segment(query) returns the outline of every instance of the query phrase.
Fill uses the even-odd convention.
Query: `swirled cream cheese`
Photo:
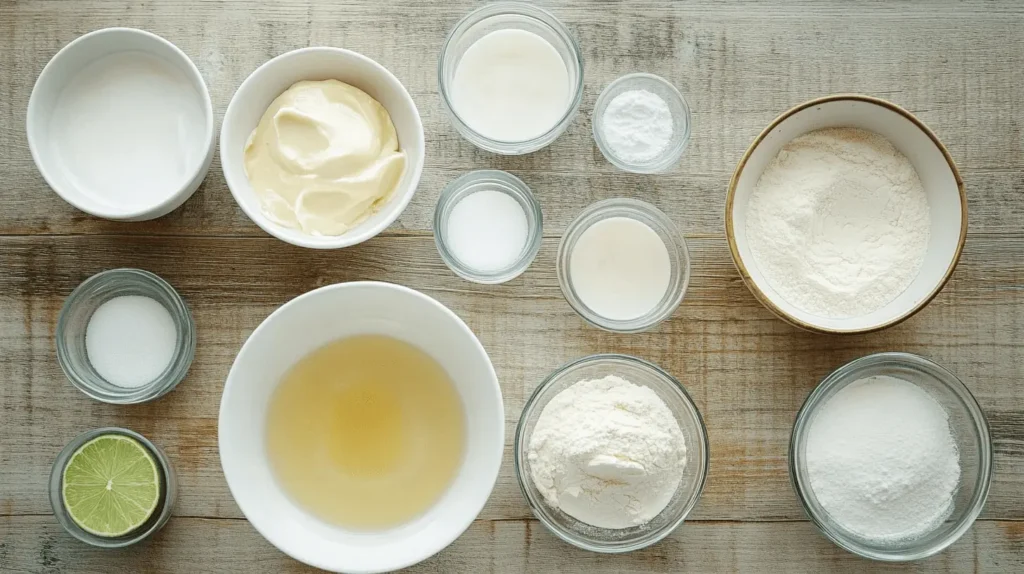
[[[406,156],[399,148],[396,130],[386,109],[378,102],[360,89],[336,80],[299,81],[274,100],[247,141],[244,162],[249,182],[260,199],[264,214],[275,223],[313,235],[328,236],[341,235],[373,214],[390,199],[404,171]]]

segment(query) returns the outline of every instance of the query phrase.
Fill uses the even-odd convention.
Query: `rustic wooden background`
[[[413,572],[618,572],[867,570],[877,566],[837,549],[806,522],[788,480],[786,454],[791,425],[802,400],[824,375],[848,360],[876,351],[903,350],[931,357],[960,375],[988,414],[995,446],[995,481],[984,514],[964,538],[937,557],[906,567],[911,570],[1024,571],[1024,24],[1024,3],[975,0],[945,2],[806,0],[544,2],[577,34],[585,54],[586,89],[579,116],[553,146],[525,157],[509,158],[485,154],[461,139],[447,121],[436,94],[436,57],[448,29],[477,2],[459,0],[383,3],[376,0],[0,0],[0,572],[301,572],[307,569],[274,549],[244,520],[226,488],[217,453],[217,415],[222,383],[243,340],[272,309],[307,290],[330,283],[364,279],[388,280],[423,290],[461,314],[489,350],[504,389],[508,445],[526,396],[547,373],[566,361],[594,352],[619,351],[653,360],[681,379],[701,408],[710,432],[711,470],[706,490],[691,519],[667,540],[646,550],[619,557],[592,555],[558,541],[533,519],[515,483],[509,451],[489,504],[465,536]],[[49,190],[32,163],[23,130],[27,99],[37,74],[60,47],[86,31],[117,25],[144,27],[178,44],[196,63],[210,87],[218,119],[241,80],[268,58],[300,46],[329,45],[354,49],[380,61],[410,88],[426,128],[427,164],[418,193],[400,220],[382,236],[352,249],[324,253],[292,247],[264,234],[235,206],[216,160],[203,187],[182,208],[155,222],[122,224],[96,219],[75,211]],[[917,114],[944,140],[964,175],[970,204],[970,231],[963,259],[950,284],[927,309],[903,325],[868,336],[832,337],[807,334],[788,326],[757,304],[736,274],[723,235],[724,192],[733,167],[755,134],[778,113],[806,99],[836,92],[862,92],[890,99]],[[131,265],[156,272],[177,287],[191,305],[198,327],[198,350],[189,376],[174,392],[153,404],[119,407],[91,401],[68,384],[56,363],[53,334],[60,305],[77,283],[100,270]],[[646,335],[612,335],[586,326],[562,299],[553,269],[556,240],[576,212],[595,200],[617,196],[641,198],[662,207],[683,229],[694,259],[691,289],[673,319]],[[63,532],[51,514],[46,491],[50,464],[63,445],[82,430],[123,424],[165,447],[180,475],[181,495],[168,527],[146,544],[117,553],[87,548]],[[459,280],[441,263],[429,230],[432,210],[442,186],[458,175],[476,168],[505,168],[528,182],[543,204],[545,245],[529,272],[504,286],[485,287]],[[690,100],[695,125],[688,153],[669,174],[655,176],[626,175],[605,162],[591,139],[590,111],[601,88],[618,75],[639,70],[667,76]]]

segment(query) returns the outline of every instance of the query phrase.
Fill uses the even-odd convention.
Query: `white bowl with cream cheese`
[[[207,86],[193,62],[174,44],[152,33],[132,28],[107,28],[88,33],[69,43],[54,56],[39,75],[29,99],[26,124],[28,142],[34,162],[47,183],[63,199],[83,212],[111,220],[140,221],[161,217],[183,204],[199,188],[212,162],[214,145],[214,118]]]
[[[397,78],[377,62],[353,51],[330,47],[312,47],[291,51],[276,57],[260,66],[239,86],[226,110],[221,130],[220,143],[221,162],[227,184],[234,198],[248,217],[266,232],[286,242],[303,247],[325,249],[342,248],[363,242],[379,234],[398,218],[411,199],[418,185],[424,162],[424,133],[419,113],[409,93]],[[282,224],[281,220],[270,216],[263,203],[265,199],[254,189],[246,169],[246,150],[251,136],[266,112],[276,99],[300,81],[337,80],[359,89],[381,104],[390,117],[398,137],[398,150],[405,154],[405,165],[396,187],[371,213],[340,234],[316,234],[298,227]]]

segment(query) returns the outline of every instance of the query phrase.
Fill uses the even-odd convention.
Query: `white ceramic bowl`
[[[272,313],[250,336],[235,359],[224,388],[219,417],[219,449],[223,469],[232,494],[245,516],[267,540],[295,559],[326,570],[355,573],[388,571],[414,565],[444,548],[465,531],[482,509],[495,484],[504,450],[504,412],[500,387],[488,356],[469,328],[451,311],[428,296],[402,286],[376,282],[356,282],[326,286],[297,297]],[[279,487],[268,463],[265,448],[265,419],[269,398],[282,377],[293,364],[313,350],[333,340],[362,333],[382,334],[405,340],[425,350],[445,368],[460,394],[466,416],[466,451],[457,476],[440,500],[426,513],[402,526],[379,532],[350,531],[327,524],[298,508]]]
[[[227,184],[236,201],[250,219],[268,233],[284,241],[302,247],[326,249],[340,248],[358,244],[379,234],[398,218],[411,200],[420,180],[424,162],[424,133],[420,115],[408,91],[392,73],[370,58],[349,50],[330,47],[310,47],[287,52],[268,61],[255,70],[239,87],[230,101],[223,120],[220,138],[221,163]],[[264,215],[259,199],[253,191],[244,170],[244,146],[271,102],[297,81],[335,79],[361,89],[382,104],[389,113],[398,135],[400,149],[408,155],[405,171],[392,197],[379,211],[344,234],[337,236],[316,236],[282,226],[270,220]]]
[[[963,248],[967,231],[967,202],[962,179],[948,151],[929,128],[909,112],[887,101],[865,95],[839,94],[812,100],[790,109],[771,122],[752,143],[738,165],[729,186],[726,204],[726,231],[733,259],[745,283],[758,300],[779,317],[800,328],[825,333],[858,333],[874,331],[897,324],[919,311],[937,295],[954,271]],[[784,300],[768,283],[756,265],[746,238],[746,212],[751,194],[764,169],[786,143],[808,132],[829,127],[852,127],[864,129],[884,136],[911,161],[922,181],[930,206],[931,236],[921,271],[907,289],[888,305],[870,314],[850,318],[836,319],[821,317],[802,310]]]
[[[95,216],[114,220],[139,221],[160,217],[179,207],[195,192],[205,177],[213,158],[214,144],[214,119],[211,101],[205,82],[193,62],[174,44],[152,33],[132,28],[106,28],[83,35],[66,45],[48,63],[38,77],[29,99],[26,122],[28,142],[34,162],[49,186],[64,200],[80,210]],[[189,133],[179,131],[179,137],[186,137],[189,141],[183,143],[189,153],[178,170],[181,176],[168,190],[155,193],[144,202],[134,201],[129,207],[104,196],[103,190],[90,191],[89,177],[77,172],[83,166],[73,166],[64,159],[59,147],[60,137],[51,137],[55,112],[62,103],[62,94],[84,69],[106,57],[140,52],[155,57],[177,69],[193,89],[183,89],[179,95],[188,99],[181,104],[192,106],[203,114],[204,124]],[[98,98],[110,98],[105,94],[91,94]],[[119,157],[110,161],[130,161]]]

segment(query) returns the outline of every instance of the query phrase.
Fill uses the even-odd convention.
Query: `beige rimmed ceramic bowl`
[[[907,110],[882,99],[856,94],[838,94],[812,100],[791,108],[772,121],[755,139],[739,162],[728,188],[725,219],[727,237],[734,262],[747,286],[761,303],[779,317],[797,327],[823,333],[859,333],[875,331],[900,323],[924,308],[940,291],[954,271],[964,246],[967,230],[967,203],[962,179],[949,152],[930,129]],[[767,281],[754,260],[746,236],[746,211],[755,185],[766,167],[784,145],[793,139],[808,132],[829,127],[849,127],[865,129],[885,137],[912,162],[923,184],[930,205],[931,235],[921,271],[906,290],[886,306],[870,314],[848,318],[826,318],[802,310],[785,300]]]

